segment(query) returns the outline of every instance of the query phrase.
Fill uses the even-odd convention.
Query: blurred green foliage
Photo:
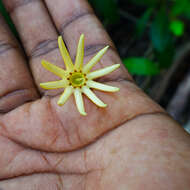
[[[159,74],[160,70],[159,70],[158,66],[149,60],[145,58],[137,57],[129,57],[131,58],[127,58],[123,60],[124,65],[128,68],[128,70],[131,74],[146,75],[154,75]]]
[[[141,39],[148,28],[149,32],[149,38],[153,48],[153,57],[150,61],[145,57],[124,58],[123,61],[124,64],[132,74],[143,75],[152,75],[159,74],[159,71],[166,69],[170,67],[173,61],[174,56],[176,52],[176,42],[178,38],[183,37],[185,30],[185,24],[183,20],[190,19],[190,0],[129,0],[134,6],[139,7],[143,7],[144,12],[141,16],[137,18],[135,25],[136,30],[134,36],[137,39]],[[118,1],[112,0],[89,0],[95,8],[100,14],[104,16],[108,23],[114,23],[117,19],[119,14],[119,10]]]
[[[119,19],[118,9],[117,2],[116,0],[89,0],[89,1],[97,12],[98,12],[99,15],[103,17],[104,21],[105,26],[106,25],[109,24],[113,24],[117,22]]]
[[[184,27],[185,27],[183,22],[180,20],[174,20],[172,21],[171,21],[170,25],[170,29],[173,33],[174,35],[178,36],[182,36],[184,32]]]
[[[150,8],[146,10],[142,16],[142,17],[138,19],[136,26],[136,32],[137,38],[140,38],[144,33],[147,26],[147,24],[152,14],[153,10],[154,9]]]

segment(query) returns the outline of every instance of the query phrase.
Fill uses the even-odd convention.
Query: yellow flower
[[[58,37],[58,45],[66,67],[66,70],[56,66],[42,59],[42,66],[49,71],[53,73],[61,78],[62,80],[43,83],[40,83],[40,86],[45,89],[53,89],[64,88],[64,91],[57,102],[59,106],[63,106],[64,104],[73,93],[75,98],[77,108],[81,115],[86,115],[83,102],[82,93],[83,93],[95,104],[100,107],[106,107],[107,105],[100,100],[93,92],[91,88],[107,92],[115,92],[119,90],[119,88],[106,85],[93,80],[110,73],[117,69],[121,64],[117,64],[110,66],[91,72],[90,71],[92,68],[101,58],[106,52],[109,47],[107,46],[98,52],[87,64],[83,65],[84,51],[84,35],[82,34],[79,41],[76,58],[75,63],[73,64],[70,56],[66,48],[61,36]]]

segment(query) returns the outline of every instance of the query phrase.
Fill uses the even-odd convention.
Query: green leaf
[[[152,13],[153,9],[154,8],[151,8],[147,9],[140,19],[138,21],[136,27],[136,34],[139,39],[143,34],[146,28],[148,22]]]
[[[182,36],[184,33],[184,27],[185,27],[183,22],[179,20],[175,20],[171,21],[170,25],[170,29],[174,35],[178,36]]]
[[[169,23],[169,19],[165,9],[163,8],[161,8],[157,14],[151,26],[150,35],[150,36],[153,46],[156,50],[161,52],[165,50],[167,46],[171,43],[172,37],[171,32],[170,34]]]
[[[137,57],[132,57],[130,58],[124,59],[123,62],[126,67],[131,74],[144,75],[155,75],[159,74],[160,71],[157,65],[149,60],[145,58]]]
[[[171,15],[175,17],[180,15],[182,14],[190,11],[190,4],[189,0],[175,0],[174,3],[174,4],[171,10]]]
[[[190,19],[190,1],[188,0],[175,0],[174,3],[174,4],[171,9],[170,13],[171,17],[185,16],[186,17],[189,19]]]
[[[160,69],[166,69],[170,67],[173,62],[173,60],[175,53],[175,48],[173,40],[171,44],[169,44],[169,46],[165,48],[165,50],[161,52],[155,51],[155,53],[158,63]]]
[[[106,23],[111,24],[112,24],[116,23],[119,19],[118,7],[116,1],[114,0],[89,0],[89,1],[95,9],[100,15],[104,17]]]

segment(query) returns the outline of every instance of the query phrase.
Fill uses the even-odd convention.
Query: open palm
[[[10,13],[19,33],[26,56],[24,54],[22,48],[10,33],[1,16],[0,21],[1,25],[0,32],[0,128],[0,189],[18,190],[43,189],[51,190],[56,189],[80,190],[95,189],[136,189],[156,189],[155,184],[158,189],[189,189],[190,185],[188,177],[190,173],[189,136],[171,119],[167,115],[162,108],[147,97],[133,82],[126,70],[122,67],[110,74],[100,78],[100,82],[119,87],[120,91],[116,93],[104,93],[96,90],[96,95],[107,104],[108,108],[98,108],[85,96],[84,100],[87,116],[81,116],[77,110],[73,96],[68,100],[63,107],[57,106],[57,100],[64,89],[48,91],[41,89],[39,83],[60,79],[44,69],[41,64],[42,59],[48,60],[60,67],[65,67],[58,49],[57,36],[61,33],[72,58],[75,59],[78,40],[81,34],[85,33],[85,63],[107,44],[111,47],[94,69],[121,63],[113,44],[85,0],[47,0],[43,1],[37,0],[4,0],[4,4]],[[167,177],[168,188],[164,184],[165,178],[163,174]],[[174,169],[179,175],[173,174]],[[176,166],[180,161],[181,165]],[[156,175],[153,171],[158,171]],[[167,168],[169,163],[171,167]]]

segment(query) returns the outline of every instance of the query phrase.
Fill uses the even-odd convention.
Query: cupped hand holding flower
[[[6,7],[19,33],[23,49],[11,34],[2,17],[0,17],[0,138],[0,190],[123,190],[186,190],[190,189],[189,177],[190,173],[190,138],[177,123],[170,118],[163,109],[143,93],[135,84],[123,66],[113,44],[94,14],[86,0],[3,0]],[[57,40],[61,33],[67,47],[67,51],[60,36],[59,44],[64,61],[60,55]],[[85,44],[83,50],[83,35],[80,39],[81,34],[85,34]],[[40,87],[55,89],[47,91]],[[120,66],[116,64],[122,65],[112,73],[108,73]],[[76,47],[80,37],[79,49]],[[79,113],[75,105],[75,98],[78,107]],[[105,52],[107,44],[110,48]],[[118,91],[113,93],[103,91]],[[63,70],[63,63],[67,66]],[[42,62],[43,68],[40,60],[47,60]],[[94,70],[90,70],[94,64]],[[75,60],[75,64],[70,60]],[[75,96],[70,96],[72,92]]]

